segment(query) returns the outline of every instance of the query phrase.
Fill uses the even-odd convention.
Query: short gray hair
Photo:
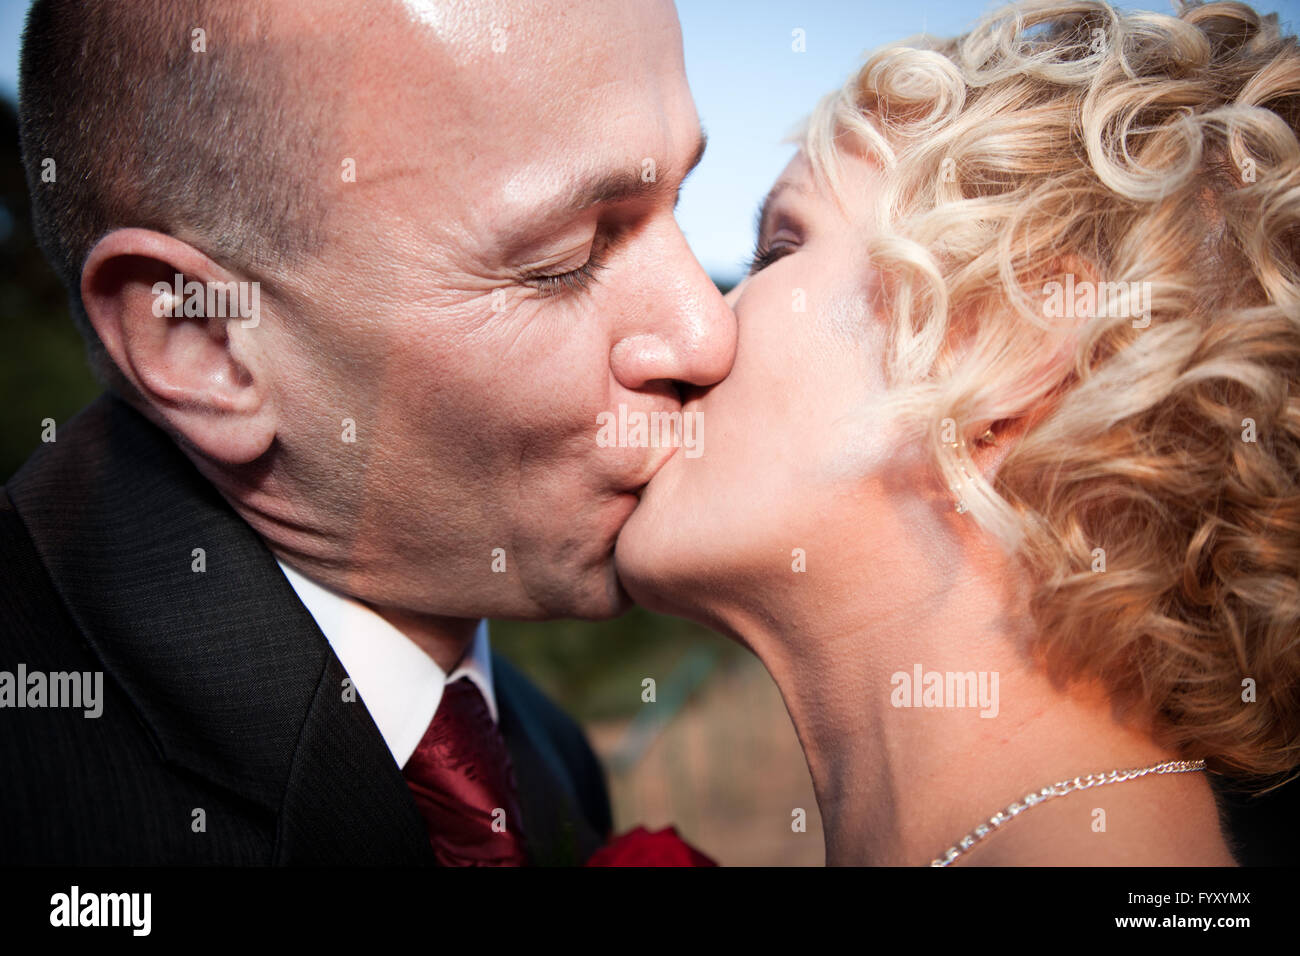
[[[277,49],[265,25],[270,15],[265,4],[219,0],[36,0],[28,13],[21,52],[19,110],[21,144],[38,243],[69,291],[71,309],[97,375],[113,387],[123,384],[87,318],[80,296],[81,270],[94,244],[112,229],[135,226],[178,236],[231,269],[253,270],[293,260],[315,247],[317,227],[303,162],[294,160],[312,143],[323,109],[308,116],[289,76],[297,51]],[[52,160],[55,182],[42,179]]]

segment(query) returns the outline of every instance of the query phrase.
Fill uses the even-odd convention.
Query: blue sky
[[[710,142],[706,156],[683,192],[678,218],[696,254],[715,278],[735,278],[742,262],[752,251],[754,214],[759,202],[795,150],[783,140],[796,128],[822,95],[842,85],[872,48],[924,32],[944,37],[964,33],[978,16],[1002,3],[977,0],[752,0],[742,3],[714,0],[676,0],[682,25],[688,78]],[[1300,0],[1256,0],[1256,10],[1277,12],[1295,30],[1300,24]],[[1172,12],[1171,0],[1111,0],[1121,8]],[[790,34],[797,28],[806,31],[806,53],[793,53]]]
[[[676,0],[683,30],[687,73],[710,144],[705,159],[685,187],[678,216],[695,253],[715,278],[734,279],[752,247],[753,211],[794,150],[783,142],[822,95],[839,86],[871,48],[922,32],[948,36],[962,32],[984,11],[997,3],[978,0]],[[0,93],[14,97],[19,35],[28,0],[0,0]],[[1300,0],[1256,0],[1257,10],[1278,12],[1293,33],[1300,25]],[[1170,11],[1170,0],[1117,0],[1121,8]],[[792,50],[792,33],[804,30],[805,52]]]

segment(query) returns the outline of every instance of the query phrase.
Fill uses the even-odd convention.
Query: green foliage
[[[41,421],[47,417],[62,423],[100,392],[87,363],[82,340],[72,324],[63,288],[37,248],[32,230],[27,187],[20,160],[16,116],[13,104],[0,100],[0,219],[0,357],[0,480],[7,480],[40,442]]]
[[[542,622],[491,621],[490,630],[492,646],[535,679],[554,700],[561,701],[580,721],[633,716],[641,709],[641,681],[647,677],[655,678],[661,688],[686,653],[703,645],[715,647],[721,663],[749,655],[742,648],[699,625],[636,608],[619,619],[597,622],[566,620]]]

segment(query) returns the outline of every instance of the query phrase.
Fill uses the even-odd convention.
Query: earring
[[[950,490],[954,495],[956,499],[955,504],[955,511],[959,514],[964,514],[968,512],[969,508],[962,495],[963,485],[959,484],[950,485]],[[961,474],[965,482],[971,482],[973,480],[963,463],[960,467]]]
[[[957,500],[953,507],[959,515],[965,515],[970,508],[962,494],[963,484],[948,485],[949,490]],[[975,445],[997,445],[997,437],[992,428],[984,428],[984,434],[975,440]],[[967,446],[965,438],[958,441],[955,437],[953,441],[945,441],[944,444],[955,451]],[[964,464],[961,466],[963,483],[969,483],[974,480]]]
[[[949,487],[955,498],[955,511],[959,514],[965,514],[969,510],[962,494],[962,484],[954,484]],[[955,450],[966,446],[964,439],[944,442],[947,446]],[[964,481],[970,482],[972,478],[963,463],[960,468]],[[984,441],[982,435],[980,441]]]

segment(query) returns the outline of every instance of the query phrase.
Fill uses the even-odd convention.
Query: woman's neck
[[[919,569],[887,568],[890,578],[906,584],[893,590],[864,580],[863,568],[886,568],[879,559],[820,551],[817,570],[765,589],[760,600],[721,616],[722,625],[758,653],[780,689],[806,754],[825,828],[828,864],[926,864],[981,821],[1030,790],[1086,773],[1152,765],[1172,757],[1146,735],[1120,726],[1101,692],[1075,687],[1068,694],[1052,685],[1022,651],[1030,632],[1024,615],[1005,606],[1011,565],[990,553],[927,576]],[[1066,825],[1061,810],[1044,805],[1007,828],[1051,839],[1052,827]],[[1196,805],[1196,814],[1217,824],[1204,779],[1165,785],[1164,790]],[[1013,862],[1022,841],[999,834],[976,851],[985,862]],[[1155,804],[1128,808],[1128,818],[1156,812]]]

